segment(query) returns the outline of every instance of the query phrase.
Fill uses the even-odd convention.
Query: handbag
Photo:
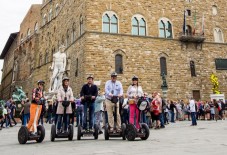
[[[70,102],[68,101],[63,101],[62,104],[63,107],[67,108],[69,106]]]
[[[135,104],[135,100],[133,99],[129,99],[128,102],[130,104]]]

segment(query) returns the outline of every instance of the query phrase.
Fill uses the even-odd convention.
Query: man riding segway
[[[33,89],[32,98],[32,102],[30,108],[30,119],[28,124],[26,128],[26,126],[22,126],[19,131],[18,134],[18,140],[20,144],[24,144],[29,140],[35,140],[39,143],[41,143],[43,140],[45,136],[45,130],[43,126],[38,125],[38,120],[39,120],[42,109],[42,105],[45,104],[45,99],[43,94],[43,90],[45,82],[42,80],[40,80],[36,83],[38,84],[38,88]]]
[[[64,77],[62,80],[62,85],[58,90],[57,98],[58,102],[58,105],[56,114],[58,115],[57,132],[56,134],[56,126],[54,125],[52,125],[51,132],[51,141],[54,141],[55,138],[67,138],[70,140],[74,139],[73,138],[73,125],[69,124],[69,115],[72,114],[72,108],[71,104],[74,103],[74,99],[72,89],[69,85],[69,79],[68,77]],[[63,124],[62,122],[63,119]]]
[[[78,128],[77,139],[80,140],[82,136],[94,136],[94,139],[98,139],[98,130],[99,130],[97,125],[96,124],[94,125],[94,116],[95,100],[98,94],[98,89],[97,87],[93,82],[94,79],[92,75],[89,75],[87,78],[87,84],[84,84],[81,90],[80,95],[82,103],[84,106],[83,111],[84,109],[83,127],[83,131],[80,123],[78,126]],[[87,111],[89,108],[89,128],[88,130],[87,121],[88,123],[87,116]],[[93,128],[94,127],[94,130]]]
[[[105,92],[106,96],[105,105],[107,110],[108,120],[109,123],[105,125],[105,139],[108,140],[110,136],[111,137],[123,137],[123,140],[125,140],[125,134],[124,136],[125,130],[125,123],[124,125],[123,123],[121,127],[121,119],[119,112],[119,98],[123,96],[123,89],[122,85],[120,81],[117,81],[117,73],[115,72],[114,71],[111,75],[111,80],[107,81],[105,85]],[[113,112],[113,107],[114,109],[114,115]]]

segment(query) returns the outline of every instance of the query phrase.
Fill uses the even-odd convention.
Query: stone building
[[[104,84],[110,77],[110,73],[114,71],[118,72],[118,78],[123,84],[125,93],[128,86],[131,82],[131,77],[135,75],[139,76],[141,84],[145,92],[161,91],[162,80],[161,73],[165,73],[168,86],[168,90],[167,97],[173,99],[185,99],[192,95],[197,99],[209,99],[209,96],[212,92],[212,85],[210,81],[210,74],[215,73],[219,79],[221,92],[227,94],[227,77],[226,36],[226,4],[224,0],[215,0],[211,2],[196,0],[182,0],[178,1],[166,0],[165,2],[140,0],[133,1],[115,0],[44,0],[39,10],[36,15],[41,15],[39,19],[39,32],[32,46],[30,61],[33,66],[28,74],[29,68],[23,67],[18,74],[18,79],[15,84],[22,84],[29,93],[30,87],[35,85],[38,79],[43,79],[48,82],[46,90],[49,86],[50,74],[49,67],[52,61],[52,56],[58,49],[61,44],[65,44],[68,63],[66,75],[70,77],[75,97],[78,94],[82,86],[86,81],[87,74],[93,74],[96,81],[101,81],[101,88],[104,88]],[[18,54],[18,58],[13,60],[28,60]],[[20,35],[21,36],[23,28],[21,26]],[[14,52],[21,52],[20,48]],[[6,89],[3,84],[2,90]],[[4,73],[3,78],[7,76]]]

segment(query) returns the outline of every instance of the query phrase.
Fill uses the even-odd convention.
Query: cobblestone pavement
[[[167,125],[165,129],[156,130],[152,129],[150,131],[150,135],[149,139],[145,141],[137,140],[132,142],[124,141],[119,138],[111,139],[109,141],[105,141],[103,135],[100,135],[98,140],[89,140],[89,138],[83,138],[79,141],[76,140],[76,127],[74,133],[74,140],[70,141],[63,139],[58,139],[54,142],[50,142],[50,125],[45,125],[46,131],[46,135],[43,143],[39,144],[32,142],[30,142],[24,145],[19,145],[17,138],[18,131],[20,127],[18,125],[15,127],[7,129],[0,130],[0,155],[55,155],[78,154],[85,155],[89,154],[98,155],[116,155],[137,154],[144,155],[142,154],[166,155],[164,154],[173,155],[190,155],[194,154],[203,155],[203,154],[210,155],[219,155],[227,153],[227,121],[199,121],[198,126],[194,127],[190,126],[191,122],[187,121],[183,122],[179,122],[172,124]]]

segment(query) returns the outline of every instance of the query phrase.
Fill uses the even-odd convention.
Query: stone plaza
[[[219,155],[227,153],[227,133],[227,120],[221,121],[198,121],[198,126],[192,127],[190,121],[176,122],[176,123],[167,125],[165,129],[157,130],[151,129],[149,139],[145,141],[138,139],[132,142],[130,141],[124,141],[119,138],[114,138],[107,141],[104,140],[104,135],[100,135],[98,140],[89,139],[88,137],[84,138],[82,137],[81,141],[76,140],[76,128],[74,128],[74,141],[69,141],[66,139],[56,139],[54,143],[50,141],[50,125],[44,125],[46,129],[46,134],[45,138],[43,142],[39,144],[34,142],[29,142],[24,145],[20,145],[17,140],[17,136],[19,128],[19,124],[15,127],[8,129],[3,129],[0,133],[0,149],[1,155],[62,155],[66,154],[95,155],[125,155],[129,154],[133,155],[135,154],[146,155],[150,154],[161,155],[167,154],[172,155],[190,155],[194,154],[199,155]]]

